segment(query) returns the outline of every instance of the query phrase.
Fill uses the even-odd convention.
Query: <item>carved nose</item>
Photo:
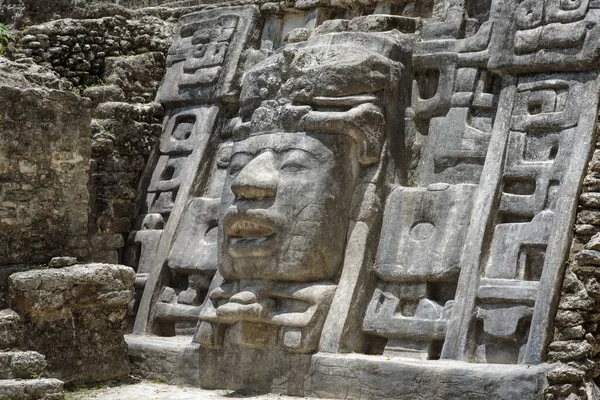
[[[277,172],[274,161],[274,156],[272,152],[265,152],[252,159],[249,163],[245,165],[234,180],[231,186],[232,191],[237,198],[250,199],[261,199],[275,196],[277,187]]]

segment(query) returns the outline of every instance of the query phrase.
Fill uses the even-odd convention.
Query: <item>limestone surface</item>
[[[72,343],[69,358],[89,365],[91,350],[123,352],[123,317],[129,315],[132,333],[126,338],[134,371],[145,377],[212,388],[347,398],[509,399],[580,400],[598,398],[598,322],[600,318],[600,154],[597,149],[597,119],[600,90],[600,3],[592,0],[430,0],[299,0],[282,3],[247,0],[235,2],[192,0],[173,2],[51,0],[41,5],[28,0],[0,1],[0,21],[17,28],[5,54],[18,62],[0,61],[1,94],[9,105],[0,118],[0,179],[3,183],[0,205],[0,264],[47,262],[53,255],[126,264],[136,270],[120,277],[121,267],[81,268],[74,276],[69,269],[25,272],[10,278],[13,304],[21,319],[6,311],[0,320],[0,336],[9,343],[22,337],[10,327],[24,323],[23,339],[46,349],[50,369],[58,366],[49,340],[73,336],[73,326],[112,344],[103,348]],[[46,128],[43,153],[34,140]],[[136,288],[135,305],[127,310],[132,284]],[[84,105],[83,117],[77,121],[71,110]]]
[[[67,382],[80,382],[124,377],[130,372],[123,335],[126,327],[126,318],[130,302],[133,298],[133,284],[136,276],[131,268],[120,265],[96,264],[85,264],[57,269],[36,270],[12,274],[9,279],[11,302],[12,307],[22,319],[24,332],[22,346],[46,355],[49,375]]]

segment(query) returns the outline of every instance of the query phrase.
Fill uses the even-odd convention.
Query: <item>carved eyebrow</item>
[[[234,146],[234,154],[241,153],[247,153],[256,154],[266,149],[271,149],[276,152],[280,153],[292,150],[299,150],[307,152],[319,160],[334,159],[334,153],[324,145],[318,146],[313,145],[308,141],[306,137],[292,137],[292,134],[286,133],[279,134],[268,134],[251,137],[240,142],[236,142]],[[274,140],[272,136],[266,137],[270,135],[274,135],[278,137],[284,138],[284,141]],[[322,146],[324,148],[318,148]]]

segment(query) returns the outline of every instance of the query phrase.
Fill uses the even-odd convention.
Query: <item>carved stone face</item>
[[[256,279],[283,281],[309,282],[330,279],[336,276],[342,260],[348,222],[348,214],[359,169],[357,143],[347,135],[293,133],[285,132],[253,136],[235,143],[222,199],[222,215],[219,227],[219,269],[224,278],[229,280]]]
[[[342,263],[350,208],[360,166],[378,163],[386,131],[385,106],[387,97],[394,98],[387,89],[396,84],[402,66],[383,55],[393,49],[395,42],[383,38],[356,34],[334,35],[314,38],[303,45],[291,46],[257,64],[245,74],[240,95],[240,112],[234,135],[239,141],[235,142],[223,194],[219,238],[219,272],[228,281],[261,280],[270,281],[313,282],[336,279]]]

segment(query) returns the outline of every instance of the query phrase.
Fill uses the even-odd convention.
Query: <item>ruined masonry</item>
[[[429,20],[425,9],[389,15],[392,4],[378,3],[373,14],[349,19],[328,19],[325,10],[316,9],[305,15],[306,25],[296,28],[284,18],[263,18],[255,6],[224,7],[183,16],[167,59],[167,73],[157,96],[167,112],[159,154],[131,242],[136,247],[137,271],[146,284],[129,345],[136,361],[149,373],[155,369],[143,356],[187,341],[171,374],[177,377],[183,368],[193,383],[206,387],[279,389],[290,394],[335,397],[401,398],[419,392],[436,399],[459,397],[472,384],[493,398],[541,398],[551,366],[545,363],[569,248],[578,195],[594,139],[599,88],[597,67],[600,5],[590,1],[565,2],[548,0],[491,2],[488,8],[457,2],[447,7],[444,20]]]
[[[120,329],[133,284],[137,293],[130,334],[125,337],[134,372],[144,377],[214,389],[248,389],[299,396],[348,399],[600,399],[597,377],[600,373],[600,156],[596,136],[600,82],[600,0],[300,1],[284,3],[197,4],[196,9],[169,14],[168,22],[156,19],[144,35],[146,53],[106,62],[113,74],[110,89],[86,88],[86,119],[137,114],[149,133],[163,111],[162,131],[153,150],[139,155],[147,163],[136,165],[135,194],[122,195],[121,209],[131,204],[127,227],[115,228],[117,219],[95,220],[85,228],[78,219],[75,233],[93,251],[77,254],[81,260],[93,259],[125,264],[135,269],[135,279],[124,266],[112,266],[118,284],[105,307],[120,307],[106,317]],[[114,78],[130,61],[138,64],[157,77],[155,66],[164,63],[164,78],[149,85],[156,91],[155,101]],[[12,308],[22,315],[28,293],[14,277]],[[69,75],[63,67],[55,71],[78,85],[103,71],[101,63],[87,73]],[[113,30],[128,24],[121,18],[106,17],[95,29]],[[175,28],[171,47],[150,39],[150,34],[165,37],[170,23]],[[92,133],[106,135],[111,127],[92,122]],[[54,55],[43,53],[38,61],[52,68]],[[98,202],[100,197],[81,195],[77,201]],[[50,22],[58,31],[72,22]],[[18,258],[27,260],[26,249],[19,249]],[[22,49],[36,37],[21,40]],[[144,18],[154,18],[150,6]]]

